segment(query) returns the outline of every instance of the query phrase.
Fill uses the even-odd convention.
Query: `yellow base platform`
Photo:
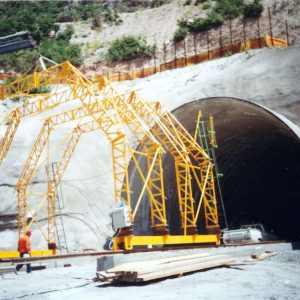
[[[17,251],[0,251],[0,259],[17,258],[21,257],[20,256],[19,252]],[[55,254],[55,252],[54,250],[50,250],[46,249],[47,250],[32,250],[31,255],[32,257],[37,256],[50,256]]]
[[[120,250],[122,249],[127,250],[131,250],[135,246],[171,245],[197,244],[202,244],[207,243],[211,244],[220,245],[220,239],[219,235],[179,235],[149,236],[135,236],[122,236],[114,238],[114,250]]]

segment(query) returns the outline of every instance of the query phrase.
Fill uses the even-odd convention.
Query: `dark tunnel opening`
[[[300,240],[300,220],[299,216],[300,206],[300,139],[284,122],[267,110],[255,104],[242,100],[231,98],[208,98],[183,105],[172,112],[188,131],[194,136],[198,111],[201,110],[203,114],[203,119],[208,119],[210,112],[214,117],[214,123],[217,136],[218,147],[216,154],[219,169],[224,175],[220,181],[229,227],[233,229],[245,224],[262,223],[281,239],[292,240]],[[173,160],[169,155],[165,155],[163,160],[165,189],[167,200],[167,213],[169,226],[171,235],[180,233],[180,222]],[[147,201],[143,201],[142,206],[139,210],[134,228],[134,234],[144,234],[150,231],[150,219]],[[199,232],[203,232],[203,217],[198,224]],[[131,170],[131,180],[137,181],[136,172]],[[220,216],[220,223],[223,223],[222,216]]]

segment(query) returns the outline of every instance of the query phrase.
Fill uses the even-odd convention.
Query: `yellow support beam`
[[[147,246],[160,245],[164,246],[171,245],[185,245],[189,244],[191,245],[202,244],[206,243],[207,244],[220,245],[220,236],[216,234],[204,235],[200,235],[196,234],[194,235],[175,235],[147,236],[132,236],[134,235],[126,236],[119,236],[114,238],[113,242],[114,250],[132,250],[134,246]]]
[[[31,251],[31,255],[32,257],[47,256],[51,256],[56,254],[55,251],[56,250],[51,250],[45,249],[43,250],[33,250]],[[0,251],[0,259],[18,258],[20,258],[20,255],[18,251]]]

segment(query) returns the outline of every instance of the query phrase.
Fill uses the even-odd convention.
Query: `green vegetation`
[[[14,82],[17,78],[17,76],[16,75],[12,75],[10,76],[4,80],[3,85],[8,85],[9,83]]]
[[[211,8],[211,4],[209,3],[203,3],[202,8],[204,10],[210,9]]]
[[[186,0],[184,4],[186,6],[191,5],[191,0]]]
[[[14,53],[4,54],[6,55],[1,55],[0,64],[0,69],[5,69],[3,70],[9,71],[13,70],[20,73],[24,73],[29,71],[32,67],[34,63],[36,60],[36,55],[35,51],[29,50],[22,50]]]
[[[70,25],[68,25],[65,31],[58,34],[56,39],[49,38],[44,40],[40,45],[41,53],[45,56],[49,58],[58,63],[68,60],[77,67],[82,63],[81,49],[79,45],[70,44],[69,40],[74,32],[74,28]]]
[[[14,33],[18,31],[27,30],[31,31],[35,40],[39,41],[43,37],[48,37],[52,30],[57,31],[59,27],[54,23],[59,22],[66,22],[83,21],[94,18],[100,15],[104,16],[105,21],[109,21],[112,22],[119,18],[117,12],[109,8],[105,8],[99,4],[95,4],[91,1],[78,1],[78,3],[66,1],[47,0],[49,1],[13,1],[0,3],[0,13],[1,17],[0,22],[0,36]]]
[[[244,10],[244,17],[247,18],[256,18],[260,16],[263,11],[263,5],[258,1],[260,0],[254,0],[254,2],[247,5],[245,5]]]
[[[113,61],[119,61],[131,59],[135,58],[143,54],[147,56],[151,56],[153,52],[154,47],[152,46],[147,45],[145,41],[143,41],[140,37],[130,36],[125,36],[123,37],[118,39],[114,41],[111,45],[108,50],[108,59],[112,60]]]
[[[176,31],[174,35],[174,40],[175,42],[179,42],[183,40],[187,35],[188,34],[188,30],[187,27],[179,27]]]
[[[25,102],[26,101],[26,97],[22,96],[14,96],[10,98],[13,102]],[[8,125],[8,124],[9,123],[5,124]]]
[[[196,0],[195,3],[196,6],[203,3],[207,2],[207,0]]]
[[[185,38],[188,32],[197,33],[205,31],[219,26],[223,24],[224,20],[224,19],[221,14],[217,12],[214,7],[208,14],[206,18],[195,18],[195,19],[191,21],[186,19],[181,19],[178,23],[179,27],[176,31],[174,35],[174,40],[175,42],[179,41],[184,38]]]
[[[173,1],[169,0],[153,0],[152,3],[151,8],[153,8],[161,6],[169,3]]]
[[[214,8],[214,12],[220,15],[224,20],[233,19],[238,17],[243,13],[244,5],[244,1],[242,0],[217,0],[216,6]]]
[[[72,44],[71,45],[69,41],[74,31],[72,26],[68,25],[65,31],[58,34],[56,38],[49,37],[44,39],[40,42],[40,50],[43,55],[48,58],[58,63],[68,60],[77,67],[82,63],[82,59],[81,50],[79,45]],[[0,68],[7,70],[13,70],[20,73],[24,73],[29,71],[34,65],[36,61],[37,56],[35,50],[23,50],[3,55],[1,55]]]
[[[82,61],[81,48],[77,45],[70,44],[70,39],[75,30],[70,26],[63,32],[58,33],[59,27],[56,23],[57,22],[84,21],[90,19],[101,16],[104,22],[119,24],[121,21],[117,13],[110,9],[89,1],[85,1],[77,2],[48,0],[50,1],[13,1],[0,3],[0,36],[4,36],[21,31],[30,31],[33,38],[39,45],[43,55],[59,63],[67,59],[76,65],[80,65]],[[23,73],[32,67],[36,59],[36,54],[34,50],[24,50],[1,56],[0,67],[8,70],[12,70]]]
[[[224,21],[236,18],[242,15],[246,18],[249,17],[257,17],[261,14],[263,10],[263,6],[260,2],[260,0],[254,0],[252,4],[245,5],[243,0],[216,0],[215,4],[205,18],[196,18],[192,21],[185,19],[180,20],[178,23],[179,28],[175,31],[174,36],[174,41],[177,42],[185,38],[188,32],[197,33],[221,26],[224,22]],[[203,3],[203,9],[209,9],[212,5],[206,1],[208,0],[197,0],[195,4]]]
[[[29,91],[29,94],[43,94],[50,93],[51,89],[48,85],[42,84],[44,85],[42,85],[37,88],[35,88]]]
[[[26,30],[30,31],[34,39],[39,43],[44,37],[49,37],[52,32],[54,33],[58,31],[59,27],[54,23],[56,22],[55,15],[62,11],[64,6],[59,2],[49,1],[32,3],[34,2],[27,3],[25,2],[13,1],[15,2],[5,2],[0,4],[0,13],[1,17],[0,22],[0,36],[3,36],[17,32]]]

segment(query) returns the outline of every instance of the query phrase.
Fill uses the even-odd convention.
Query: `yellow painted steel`
[[[209,118],[209,129],[208,131],[210,139],[210,144],[213,148],[217,148],[216,135],[216,133],[214,129],[213,117],[210,113]]]
[[[161,144],[174,158],[179,202],[179,206],[181,214],[182,227],[185,234],[188,232],[189,228],[193,230],[196,226],[197,220],[194,211],[194,205],[195,201],[193,198],[191,180],[195,179],[201,192],[200,199],[203,198],[206,223],[207,229],[218,229],[218,216],[216,202],[216,197],[214,187],[214,181],[212,169],[208,167],[211,163],[209,157],[178,121],[174,116],[159,104],[155,103],[151,106],[145,101],[139,97],[133,92],[129,100],[134,110],[138,115],[147,125],[151,132]],[[108,86],[111,90],[110,84],[107,80],[102,78],[99,85],[104,89]],[[189,166],[195,166],[195,161],[197,166],[201,166],[200,171],[197,171]]]
[[[114,246],[114,250],[132,250],[134,246],[147,246],[160,245],[164,246],[169,245],[176,245],[191,244],[191,245],[207,243],[208,244],[220,245],[220,239],[219,235],[215,234],[210,234],[200,235],[196,234],[194,235],[178,235],[148,236],[123,236],[115,237],[113,242]]]
[[[15,109],[11,114],[9,120],[9,124],[7,127],[7,129],[3,138],[1,141],[0,146],[0,166],[3,160],[6,156],[9,150],[10,146],[21,120],[21,117],[19,109]]]
[[[200,178],[201,184],[198,186],[201,192],[201,197],[203,197],[204,209],[206,224],[206,228],[212,231],[219,231],[219,226],[217,206],[215,190],[213,170],[211,166],[212,162],[210,161],[209,157],[193,138],[190,135],[182,125],[177,120],[171,113],[166,113],[162,118],[167,117],[167,121],[172,125],[173,130],[175,130],[182,140],[191,158],[191,160],[196,162],[196,165],[200,167],[198,174],[196,174],[194,167],[194,175],[198,184]],[[208,176],[206,184],[205,185],[206,176]]]
[[[31,255],[32,257],[47,256],[51,256],[56,254],[54,250],[51,250],[46,249],[42,250],[33,250],[31,251]],[[0,259],[18,258],[20,258],[20,253],[17,251],[0,251]]]
[[[83,117],[82,112],[85,112],[80,107],[79,109],[70,111],[53,116],[45,122],[44,126],[36,142],[33,150],[26,164],[18,185],[18,201],[19,215],[22,221],[19,227],[19,234],[21,235],[25,230],[27,210],[26,197],[26,187],[28,184],[35,166],[47,141],[51,130],[53,126],[73,120],[77,119],[79,117]],[[104,130],[108,135],[108,139],[110,139],[113,146],[113,166],[118,166],[114,169],[116,198],[118,199],[122,199],[124,193],[128,195],[127,199],[125,201],[130,207],[130,190],[126,187],[129,183],[124,187],[124,177],[126,178],[127,171],[126,154],[127,149],[124,146],[124,141],[125,135],[121,133],[116,136],[112,137],[113,132],[108,131],[115,123],[111,118],[111,122],[103,122],[98,120],[101,127],[106,126]],[[52,228],[55,227],[55,220],[53,219],[55,204],[54,198],[52,193],[49,193],[48,210],[48,219],[50,223],[48,227]],[[82,95],[82,89],[73,90],[73,92],[77,97]],[[106,103],[107,104],[101,106],[101,110],[105,110],[110,105]],[[50,239],[50,232],[55,232],[48,229],[48,242]],[[92,113],[95,113],[95,106],[93,103],[92,108]],[[137,131],[133,133],[137,135]],[[90,98],[88,103],[91,103]],[[163,222],[166,222],[165,217]],[[117,189],[119,185],[121,188]],[[34,217],[33,220],[37,221]]]
[[[179,158],[183,159],[186,162],[190,163],[188,156],[182,143],[178,142],[176,135],[171,134],[167,128],[160,121],[160,116],[155,115],[155,110],[145,102],[140,100],[133,91],[129,101],[133,109],[146,124],[158,141],[164,146],[166,146],[166,150],[174,154],[176,163],[176,171],[179,176],[177,176],[177,186],[183,227],[186,235],[186,228],[196,228],[196,223],[194,219],[194,207],[192,193],[190,170],[188,167],[184,167],[181,172],[179,169],[183,165],[179,163]],[[98,85],[103,89],[104,93],[107,97],[113,97],[116,93],[109,82],[103,78]],[[160,132],[155,132],[155,127],[157,127]],[[155,104],[155,109],[160,107]],[[173,145],[170,151],[169,145]],[[156,126],[157,123],[161,126]]]
[[[18,197],[18,227],[19,237],[25,233],[27,229],[32,223],[34,221],[38,224],[36,217],[35,218],[36,213],[33,214],[32,221],[27,225],[27,213],[29,208],[27,201],[27,187],[34,172],[38,161],[40,158],[45,146],[47,143],[51,132],[55,125],[56,126],[68,122],[84,118],[91,115],[87,112],[85,108],[81,107],[59,114],[55,115],[46,120],[41,130],[30,154],[26,162],[17,185]],[[108,126],[104,127],[102,122],[100,120],[101,127],[107,134],[109,138],[113,138],[113,137],[118,135],[120,131],[112,128],[113,119],[109,114],[108,118],[110,122],[104,124],[108,124]],[[103,112],[103,105],[98,106],[93,106],[94,112]],[[120,145],[123,150],[124,145],[119,141],[118,147]],[[54,213],[50,210],[48,217]],[[127,173],[127,165],[123,167]],[[119,149],[114,144],[114,149]],[[98,108],[101,111],[97,111]],[[98,107],[97,109],[94,107]]]
[[[41,95],[36,95],[38,99],[33,101],[27,101],[20,107],[15,109],[9,116],[9,123],[7,127],[6,132],[3,138],[0,143],[0,166],[7,154],[19,125],[22,118],[28,116],[33,116],[41,113],[51,109],[63,103],[75,100],[72,85],[67,88],[57,87],[55,91],[51,94]],[[26,95],[27,99],[30,95]]]
[[[72,134],[68,142],[63,154],[62,158],[60,159],[54,172],[49,178],[48,183],[47,194],[46,192],[48,207],[48,243],[55,243],[55,245],[57,241],[56,230],[56,198],[57,190],[66,169],[79,142],[81,136],[85,133],[100,129],[98,123],[95,121],[91,121],[83,124],[80,124],[73,129]]]
[[[167,227],[162,163],[161,158],[165,151],[169,152],[174,159],[181,220],[184,236],[189,237],[191,233],[195,233],[200,209],[203,202],[207,229],[218,229],[218,219],[214,187],[214,181],[211,164],[208,156],[200,147],[173,115],[157,102],[147,102],[132,92],[129,97],[119,94],[106,79],[102,78],[99,83],[99,88],[95,88],[89,80],[67,61],[65,63],[20,79],[4,87],[5,96],[25,93],[44,84],[68,84],[70,88],[60,99],[56,90],[54,100],[48,95],[41,98],[30,105],[26,105],[28,115],[38,113],[72,99],[80,99],[82,107],[53,116],[46,120],[42,128],[24,168],[17,186],[18,195],[19,235],[23,234],[27,228],[27,210],[31,211],[33,216],[30,225],[33,221],[37,222],[36,214],[29,208],[26,198],[27,187],[43,150],[48,140],[51,130],[57,125],[89,116],[98,124],[98,128],[105,133],[112,146],[112,154],[114,181],[115,201],[122,200],[131,208],[131,193],[128,175],[128,163],[131,157],[143,183],[134,212],[134,216],[140,204],[147,192],[150,200],[152,228]],[[55,225],[55,191],[63,173],[50,177],[48,188],[48,241],[56,239],[54,232]],[[66,155],[58,172],[63,171],[69,161],[82,133],[78,126],[71,147],[66,149]],[[141,145],[138,150],[131,149],[126,135],[121,127],[125,124]],[[7,141],[12,139],[21,117],[14,117],[16,124],[9,129]],[[198,202],[193,198],[192,181],[196,182],[201,194]],[[138,154],[147,158],[147,171],[139,166]],[[194,202],[198,203],[196,211]]]
[[[33,73],[33,74],[22,77],[8,84],[3,86],[0,95],[2,100],[8,97],[16,96],[16,95],[28,93],[34,89],[40,87],[41,85],[58,84],[64,83],[65,84],[79,84],[78,75],[70,68],[71,64],[67,61],[63,63],[52,67],[42,71]]]
[[[201,110],[199,110],[197,118],[196,127],[194,135],[194,140],[196,141],[197,139],[199,128],[200,121],[202,117],[202,113]]]

